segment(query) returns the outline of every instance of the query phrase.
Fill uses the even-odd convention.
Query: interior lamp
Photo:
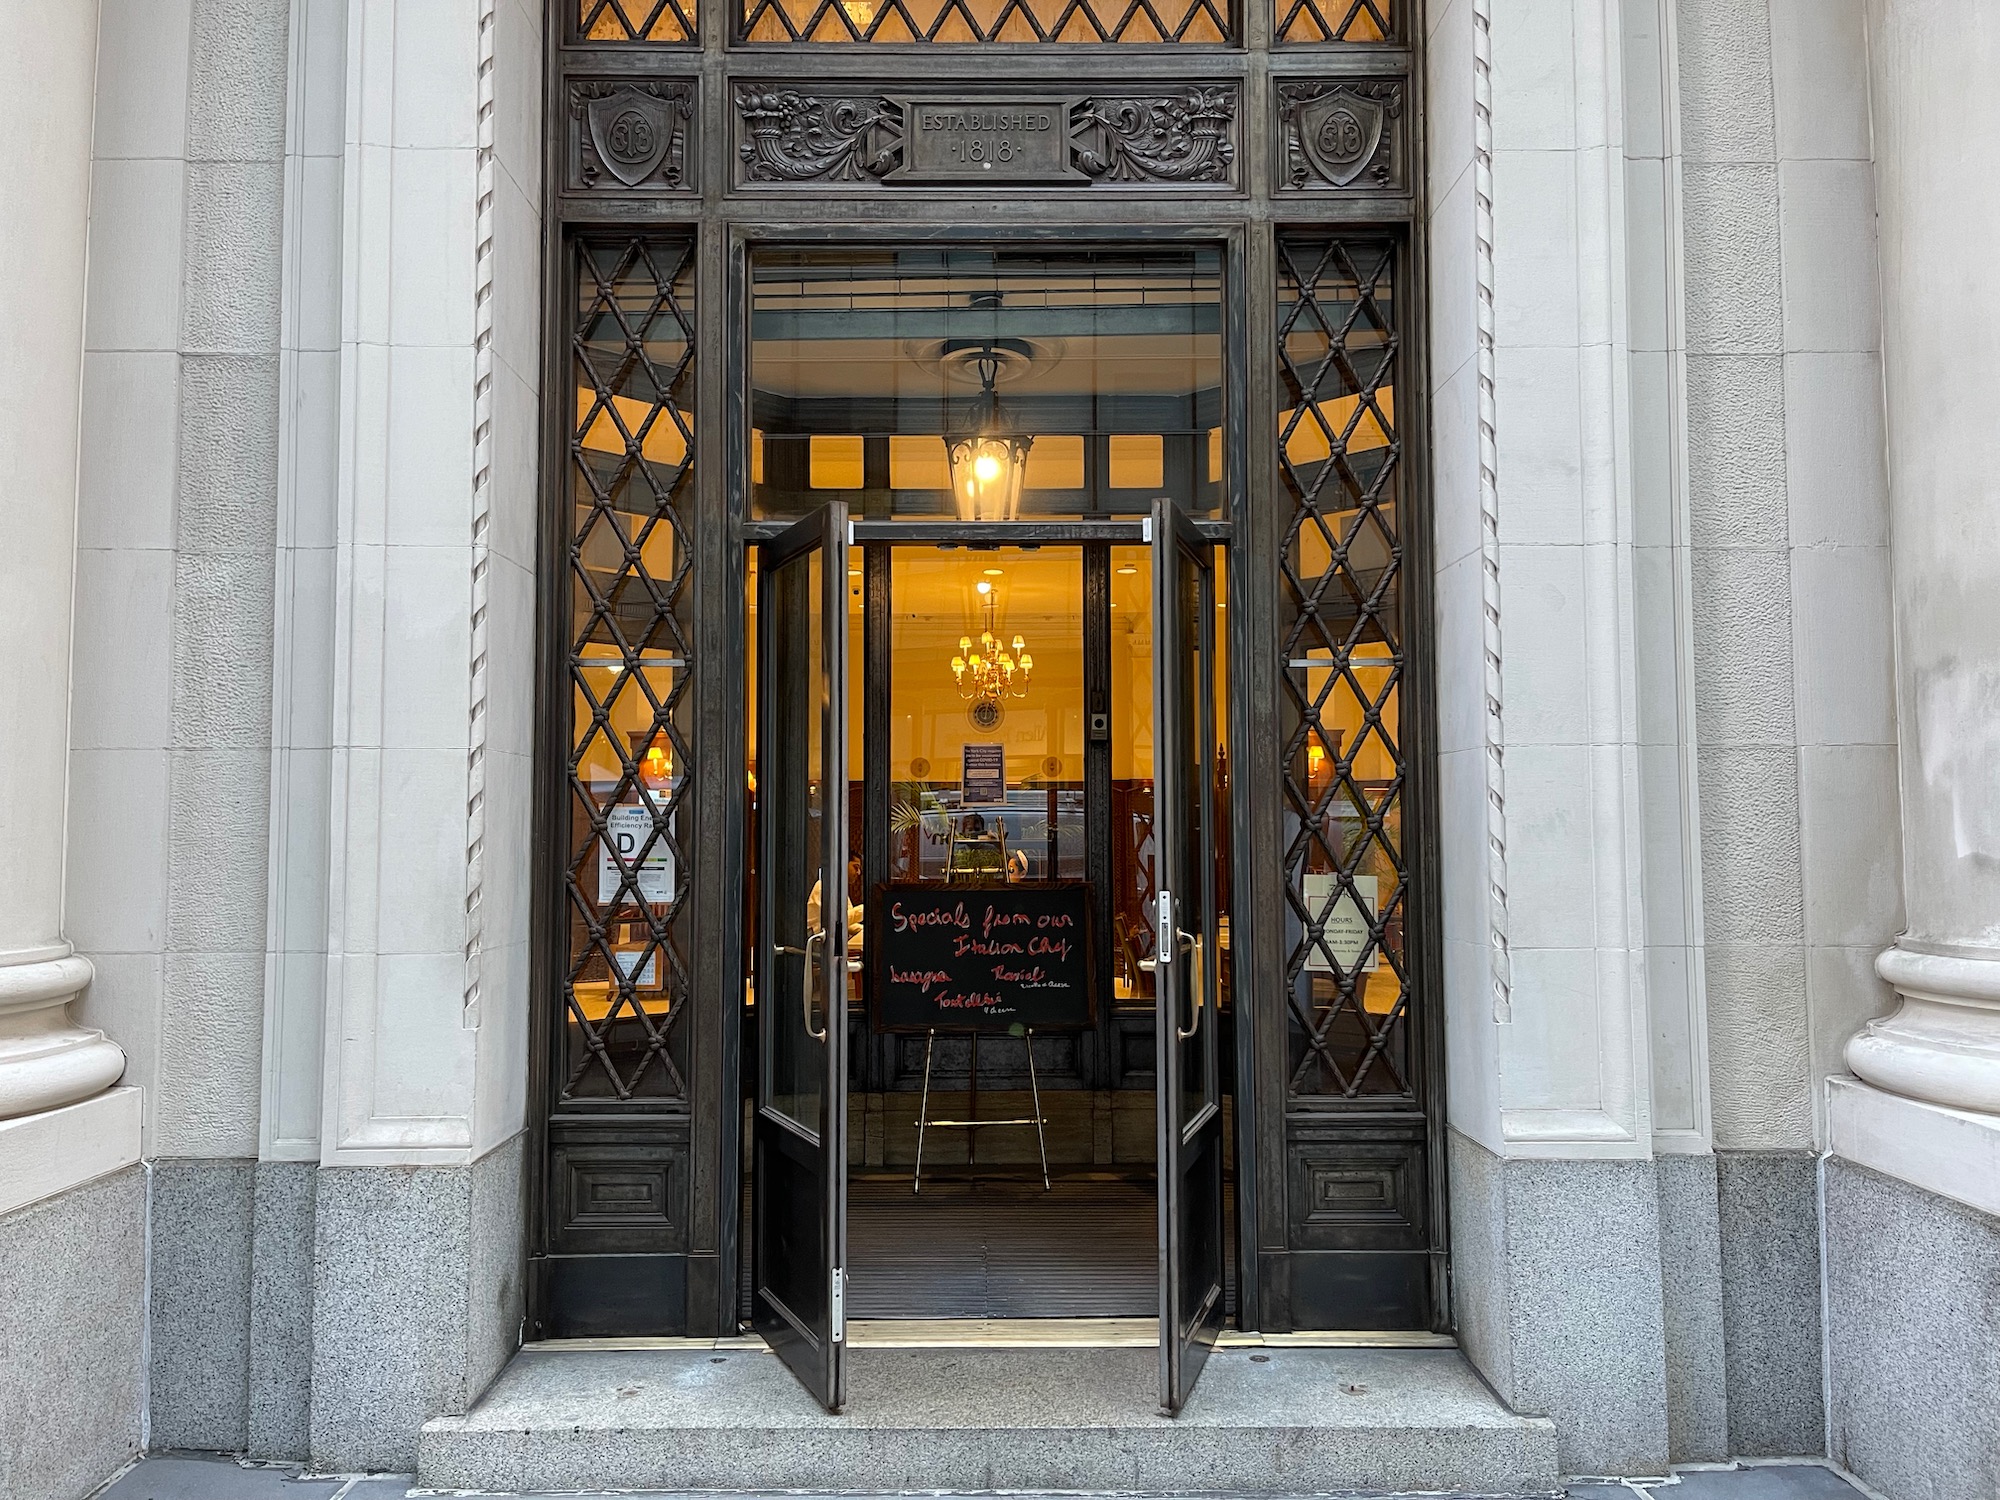
[[[1017,432],[1001,404],[995,388],[1001,362],[998,352],[990,345],[971,359],[982,387],[964,411],[961,423],[944,435],[957,514],[964,521],[997,521],[1017,519],[1026,462],[1034,438]]]

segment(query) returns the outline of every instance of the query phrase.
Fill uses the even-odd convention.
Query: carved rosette
[[[1400,190],[1404,185],[1400,144],[1404,99],[1403,84],[1387,80],[1287,81],[1276,83],[1275,95],[1279,118],[1280,188],[1287,191]]]
[[[891,188],[959,185],[905,172],[905,111],[929,102],[874,92],[824,93],[797,87],[737,84],[734,94],[741,185],[826,184]],[[1232,86],[1166,88],[1143,94],[1072,95],[1058,104],[1066,133],[1063,150],[1075,188],[1106,184],[1141,186],[1235,185],[1240,93]],[[999,187],[1008,181],[1005,172],[983,179],[968,175],[963,186]],[[993,107],[1004,108],[1011,96],[999,95]]]
[[[693,115],[693,82],[689,80],[593,80],[570,82],[570,190],[692,191],[690,123]]]

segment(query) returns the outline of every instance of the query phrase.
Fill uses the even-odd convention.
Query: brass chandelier
[[[1026,697],[1034,661],[1021,634],[1015,634],[1009,644],[995,634],[997,596],[990,581],[982,578],[977,585],[983,608],[983,628],[976,642],[970,635],[962,636],[950,664],[960,697],[972,704],[975,723],[983,717],[997,723],[1001,704],[1005,699]]]

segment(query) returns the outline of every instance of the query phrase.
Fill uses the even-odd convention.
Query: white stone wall
[[[1821,1078],[1844,1071],[1839,1049],[1891,996],[1872,972],[1873,957],[1902,927],[1877,282],[1863,17],[1859,0],[1679,0],[1689,500],[1694,561],[1694,650],[1710,1077],[1718,1147],[1808,1148],[1824,1140]]]
[[[263,1005],[275,483],[278,441],[277,344],[287,8],[281,0],[106,1],[101,25],[85,354],[66,898],[74,941],[98,967],[82,1011],[128,1049],[128,1080],[144,1089],[148,1155],[246,1157],[256,1154]]]

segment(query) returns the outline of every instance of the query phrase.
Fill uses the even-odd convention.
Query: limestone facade
[[[1973,1406],[1910,1394],[1990,1389],[1995,1307],[1968,1294],[2000,1249],[2000,532],[1994,528],[2000,301],[1984,263],[1999,240],[2000,20],[1974,0],[1431,0],[1423,16],[1434,585],[1454,1318],[1466,1356],[1517,1411],[1553,1417],[1568,1470],[1657,1474],[1670,1462],[1825,1453],[1897,1500],[2000,1465],[2000,1441]],[[67,1329],[89,1393],[0,1336],[0,1498],[81,1496],[140,1445],[239,1450],[342,1470],[411,1467],[422,1421],[467,1410],[521,1341],[543,200],[542,8],[531,0],[62,0],[11,9],[0,64],[8,343],[0,353],[0,702],[0,1107],[0,1312],[91,1299]]]

